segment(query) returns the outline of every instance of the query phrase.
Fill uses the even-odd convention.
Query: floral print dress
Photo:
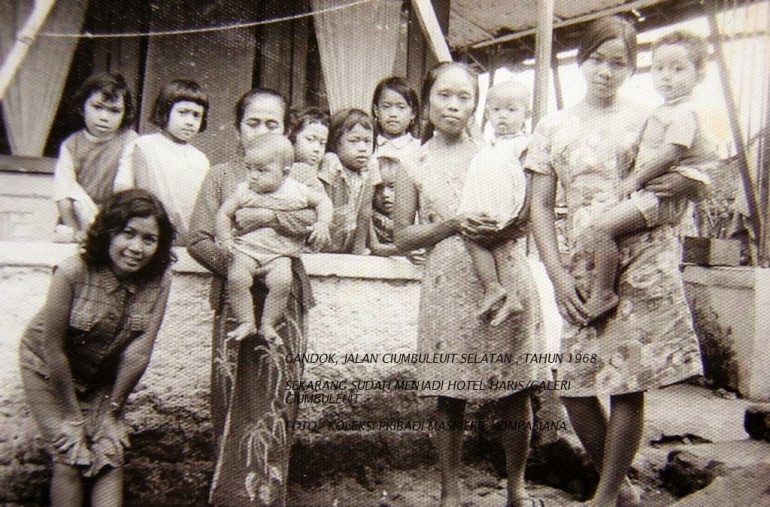
[[[433,362],[418,362],[418,379],[434,382],[440,388],[423,394],[479,401],[500,398],[551,379],[550,369],[545,363],[527,362],[527,357],[544,352],[543,323],[535,285],[529,268],[523,240],[511,241],[505,244],[515,283],[506,289],[517,291],[524,308],[497,327],[485,323],[477,316],[479,303],[483,298],[483,289],[463,240],[458,234],[439,242],[429,251],[422,281],[418,322],[418,353]],[[414,166],[406,165],[406,169],[418,192],[420,223],[442,222],[455,216],[459,204],[467,169],[476,150],[469,150],[466,163],[452,164],[456,171],[437,161],[426,143],[416,158]]]
[[[559,371],[560,380],[570,381],[570,388],[565,396],[613,395],[641,391],[674,383],[702,372],[698,340],[694,332],[679,270],[680,250],[678,240],[672,225],[663,225],[630,235],[619,241],[620,259],[617,287],[620,303],[614,311],[586,327],[564,323],[561,352],[564,354]],[[557,177],[564,189],[569,215],[567,233],[572,241],[580,230],[590,224],[592,217],[617,201],[614,190],[617,182],[632,166],[639,136],[646,118],[645,111],[636,105],[620,102],[612,111],[602,115],[591,114],[583,104],[546,117],[538,125],[531,139],[526,167],[534,172]]]

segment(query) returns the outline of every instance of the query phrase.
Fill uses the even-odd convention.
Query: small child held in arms
[[[392,216],[395,204],[395,183],[397,171],[402,167],[398,159],[386,156],[378,156],[377,160],[379,167],[381,182],[374,187],[373,206],[370,231],[368,236],[367,247],[372,255],[381,256],[394,256],[399,254],[393,239],[394,230]]]
[[[594,275],[583,290],[590,319],[595,319],[615,308],[619,302],[615,288],[619,254],[617,240],[626,234],[666,224],[679,224],[688,206],[688,198],[660,198],[643,187],[651,180],[668,172],[676,172],[686,177],[709,184],[708,176],[701,170],[717,161],[716,152],[703,133],[698,116],[692,104],[692,92],[705,76],[705,68],[708,56],[707,44],[703,38],[687,32],[676,31],[662,37],[653,44],[651,72],[655,89],[664,99],[664,104],[655,109],[647,121],[641,136],[638,154],[633,169],[620,180],[617,194],[621,201],[584,218],[583,230],[577,237],[577,250],[573,262],[573,269],[580,263],[593,264]]]
[[[486,117],[494,129],[494,138],[489,146],[483,147],[473,159],[467,174],[458,214],[483,213],[497,220],[499,230],[503,229],[513,221],[525,207],[525,200],[527,196],[527,180],[522,167],[521,158],[529,140],[525,132],[525,123],[530,114],[530,94],[526,87],[517,82],[505,82],[494,86],[488,92],[485,111]],[[480,306],[480,316],[494,326],[501,325],[508,317],[524,309],[518,295],[506,290],[504,280],[511,276],[505,249],[487,248],[466,238],[465,243],[476,271],[484,288],[485,296]]]
[[[284,211],[314,207],[318,215],[315,230],[328,226],[332,218],[333,208],[331,202],[324,192],[313,189],[289,177],[294,155],[294,150],[289,140],[278,134],[265,134],[246,152],[244,161],[249,173],[248,180],[241,183],[236,190],[221,206],[216,216],[216,237],[224,249],[232,255],[228,276],[229,300],[238,325],[228,337],[239,341],[258,333],[271,345],[280,347],[281,341],[277,329],[289,296],[292,282],[291,257],[299,255],[305,245],[305,238],[281,236],[273,228],[265,227],[233,238],[233,220],[237,210],[246,207],[253,207]],[[251,300],[250,291],[255,276],[259,276],[268,289],[262,321],[257,331]]]
[[[330,119],[328,114],[315,107],[306,107],[291,114],[291,124],[289,130],[288,137],[294,146],[294,161],[291,171],[291,177],[300,182],[312,188],[325,191],[322,183],[318,178],[318,174],[325,151],[329,132]]]
[[[54,174],[53,198],[57,205],[61,224],[57,228],[57,240],[78,241],[85,239],[85,234],[102,204],[113,194],[113,184],[121,156],[126,146],[138,137],[130,127],[134,111],[131,93],[123,76],[118,73],[103,73],[91,76],[80,86],[73,99],[78,112],[84,119],[84,128],[68,136],[61,144]]]

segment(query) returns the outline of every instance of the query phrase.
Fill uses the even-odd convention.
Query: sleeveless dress
[[[525,361],[525,354],[541,354],[545,348],[542,330],[543,325],[537,293],[527,262],[524,241],[510,241],[505,244],[517,287],[506,287],[518,291],[524,309],[496,327],[486,324],[477,316],[479,303],[483,298],[483,289],[463,240],[458,234],[441,241],[429,250],[422,281],[418,322],[418,353],[423,357],[441,359],[436,354],[456,354],[451,362],[418,362],[418,378],[425,381],[441,381],[441,388],[426,393],[469,400],[490,400],[506,396],[551,378],[547,364]],[[459,203],[470,158],[462,170],[453,173],[433,159],[428,142],[416,157],[414,166],[407,165],[406,169],[418,192],[419,200],[418,214],[420,223],[442,222],[455,216]]]
[[[558,373],[562,379],[570,382],[570,389],[562,396],[592,396],[631,393],[675,383],[702,372],[698,339],[695,335],[679,269],[680,251],[678,240],[672,225],[666,224],[623,237],[618,243],[620,254],[617,288],[620,303],[614,311],[588,326],[578,326],[564,322],[561,351],[565,356]],[[576,107],[550,115],[539,123],[532,137],[525,166],[534,172],[557,177],[565,191],[569,215],[567,234],[573,241],[577,230],[590,224],[591,218],[616,202],[615,185],[632,165],[639,138],[646,116],[640,107],[630,103],[621,103],[614,112],[598,116]]]

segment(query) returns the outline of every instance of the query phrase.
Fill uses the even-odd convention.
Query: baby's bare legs
[[[256,271],[261,266],[255,259],[239,251],[235,251],[228,272],[228,292],[229,302],[238,325],[235,329],[228,334],[228,338],[239,341],[257,333],[253,308],[252,296],[250,291]]]
[[[617,243],[618,239],[627,234],[647,228],[646,220],[632,200],[624,200],[615,205],[608,211],[597,216],[591,225],[578,239],[578,251],[593,253],[595,275],[590,285],[586,306],[591,321],[616,307],[618,303],[618,297],[615,291],[616,277],[620,258]]]
[[[517,313],[522,312],[524,308],[518,290],[518,285],[520,282],[514,274],[512,260],[509,255],[509,249],[503,244],[490,250],[495,262],[499,281],[505,289],[507,295],[505,301],[500,309],[496,311],[494,316],[490,323],[493,327],[501,324],[511,316]]]
[[[466,239],[465,244],[473,263],[475,270],[481,281],[485,295],[484,300],[480,303],[479,317],[483,319],[488,320],[493,312],[499,309],[503,304],[507,295],[506,291],[498,279],[498,275],[493,254],[488,250],[470,240]]]
[[[265,275],[264,280],[268,290],[259,332],[269,344],[278,346],[282,345],[282,340],[277,331],[277,327],[287,305],[291,290],[292,282],[292,274],[291,257],[279,257],[265,265]]]

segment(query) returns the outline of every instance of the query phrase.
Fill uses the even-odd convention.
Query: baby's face
[[[247,154],[245,161],[246,168],[248,169],[248,180],[251,190],[260,193],[271,193],[280,188],[288,175],[289,169],[281,156],[266,157],[257,155]]]
[[[682,44],[666,44],[659,47],[654,51],[651,69],[654,86],[667,103],[690,94],[700,80],[699,73],[689,56],[687,49]]]
[[[516,134],[522,131],[527,115],[526,105],[520,100],[510,97],[503,98],[494,98],[489,100],[486,109],[487,118],[492,126],[496,137],[512,135]]]

